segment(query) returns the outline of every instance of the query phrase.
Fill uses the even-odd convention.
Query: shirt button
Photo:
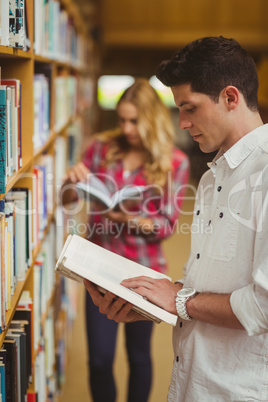
[[[199,215],[200,214],[200,210],[197,210],[196,214]]]
[[[210,227],[211,223],[211,220],[209,220],[208,224]]]
[[[196,256],[197,260],[198,259],[200,258],[200,254],[198,253]]]
[[[179,356],[176,356],[176,361],[179,362]]]
[[[180,328],[182,328],[183,324],[184,323],[180,322]]]
[[[224,214],[223,213],[222,211],[219,215],[220,218],[222,218]]]
[[[218,186],[217,191],[220,192],[222,188],[222,186]]]

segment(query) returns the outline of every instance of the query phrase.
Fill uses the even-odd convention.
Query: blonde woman
[[[162,240],[168,237],[175,228],[189,175],[189,164],[187,156],[181,151],[174,148],[174,132],[168,111],[156,92],[149,84],[147,80],[137,79],[134,84],[125,91],[118,102],[117,109],[119,129],[99,134],[86,151],[84,159],[70,171],[66,183],[75,183],[80,180],[84,180],[92,173],[97,174],[113,192],[127,185],[149,185],[149,189],[134,203],[123,203],[121,210],[102,211],[98,208],[90,215],[88,229],[88,239],[103,247],[150,268],[162,272],[166,271],[166,262],[161,245]],[[89,358],[90,387],[94,402],[114,402],[116,398],[116,388],[112,372],[118,324],[99,312],[87,292],[86,311]],[[150,343],[153,325],[152,321],[138,321],[125,324],[125,332],[130,371],[129,377],[128,402],[144,402],[148,400],[151,385],[152,371],[150,352]]]

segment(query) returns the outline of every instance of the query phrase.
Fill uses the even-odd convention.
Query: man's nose
[[[189,120],[189,119],[184,118],[182,114],[180,114],[179,121],[179,123],[178,124],[180,129],[184,130],[188,129],[192,127],[192,123]]]

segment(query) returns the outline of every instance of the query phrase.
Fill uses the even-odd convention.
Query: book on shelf
[[[23,49],[25,46],[25,39],[26,35],[25,28],[25,15],[24,4],[25,0],[9,0],[9,46]]]
[[[36,392],[32,392],[28,391],[27,394],[27,402],[37,402],[38,400],[38,394]]]
[[[13,328],[9,327],[5,340],[10,340],[14,339],[16,341],[17,349],[17,392],[19,396],[18,401],[24,401],[27,393],[27,388],[28,384],[27,380],[26,351],[26,335],[22,327],[18,328]]]
[[[33,219],[32,210],[32,192],[30,188],[22,187],[13,187],[12,190],[7,193],[5,197],[6,200],[11,199],[11,207],[12,203],[15,199],[20,199],[24,201],[23,204],[23,210],[16,211],[20,213],[25,217],[25,235],[26,241],[25,248],[27,265],[30,266],[32,262],[32,252],[33,248],[32,233],[32,223]]]
[[[6,279],[7,274],[6,269],[6,236],[5,213],[5,204],[4,200],[0,200],[0,244],[1,252],[0,250],[1,272],[1,319],[2,327],[1,325],[2,330],[5,329],[6,321]]]
[[[3,343],[3,347],[6,351],[6,400],[14,402],[17,401],[17,368],[16,370],[17,364],[17,345],[15,340],[13,339],[5,339]]]
[[[15,325],[17,322],[19,325],[19,329],[23,329],[26,338],[25,347],[26,353],[25,357],[26,367],[25,374],[26,372],[27,383],[32,383],[32,324],[32,310],[29,308],[18,308],[15,312],[13,319],[10,325],[10,328],[16,328]]]
[[[1,1],[0,3],[1,11],[0,15],[1,13],[0,21],[1,27],[0,44],[4,46],[9,46],[9,2],[7,1]]]
[[[49,81],[47,77],[43,74],[35,74],[34,77],[34,132],[33,139],[34,151],[38,150],[43,146],[44,146],[48,139],[50,134],[49,125],[50,125],[49,120],[50,119],[49,114],[49,98],[50,100],[49,91]]]
[[[140,185],[136,186],[129,185],[125,186],[121,189],[113,193],[111,193],[103,181],[98,178],[97,175],[91,174],[87,182],[78,182],[76,185],[77,189],[82,191],[86,199],[93,200],[99,202],[103,204],[108,208],[114,209],[119,207],[120,203],[127,200],[131,200],[136,201],[140,199],[142,194],[148,189],[148,186],[144,186]]]
[[[0,389],[1,399],[0,399],[2,402],[6,400],[5,392],[6,384],[5,365],[1,359],[0,360]]]
[[[31,240],[29,237],[32,216],[28,212],[27,198],[28,194],[27,191],[13,191],[16,189],[12,189],[12,191],[9,191],[5,196],[5,201],[9,202],[14,204],[15,216],[15,222],[14,241],[15,249],[14,272],[17,281],[25,280],[26,272],[28,267],[31,260]]]
[[[65,243],[59,258],[56,264],[55,271],[60,274],[77,281],[83,283],[84,277],[97,285],[102,293],[109,291],[133,304],[133,309],[158,323],[164,321],[174,326],[176,326],[177,316],[152,303],[148,300],[139,295],[132,290],[121,285],[122,280],[129,278],[140,276],[146,276],[157,279],[165,278],[171,280],[168,276],[150,269],[101,247],[77,235],[69,235]]]
[[[7,127],[7,111],[6,92],[6,88],[4,85],[0,85],[0,193],[3,194],[5,193],[7,179],[6,162],[6,147]]]
[[[0,84],[6,87],[11,87],[11,127],[12,133],[11,138],[11,146],[12,162],[13,170],[16,171],[22,166],[21,141],[21,84],[20,80],[11,78],[9,79],[2,79]]]

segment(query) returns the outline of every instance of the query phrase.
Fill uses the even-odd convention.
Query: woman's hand
[[[142,320],[146,320],[146,318],[136,312],[132,310],[133,305],[121,298],[116,297],[112,292],[106,292],[104,296],[101,294],[96,285],[89,281],[84,278],[84,284],[91,297],[94,304],[99,307],[99,311],[107,316],[107,318],[113,320],[117,322],[132,322]]]
[[[71,168],[64,178],[64,182],[71,183],[76,183],[80,181],[85,181],[89,178],[90,170],[81,162],[79,162]]]
[[[77,201],[78,197],[77,189],[76,188],[75,184],[80,181],[85,181],[89,178],[90,170],[81,162],[79,162],[79,163],[73,166],[65,176],[63,179],[63,184],[61,190],[61,201],[63,205],[72,202]]]

